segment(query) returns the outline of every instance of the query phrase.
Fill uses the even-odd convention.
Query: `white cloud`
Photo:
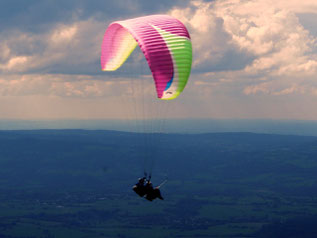
[[[89,18],[88,20],[75,22],[68,25],[63,24],[59,24],[45,32],[37,33],[30,33],[18,31],[9,31],[5,32],[0,35],[0,49],[2,49],[0,56],[0,72],[5,73],[21,73],[50,71],[54,66],[59,65],[57,70],[68,72],[67,68],[71,68],[75,65],[79,66],[84,64],[89,65],[94,62],[99,58],[101,40],[107,24],[99,22]]]
[[[300,93],[310,93],[314,91],[306,89],[316,87],[317,69],[317,37],[304,27],[299,20],[298,14],[317,13],[317,1],[283,0],[279,1],[255,0],[248,1],[238,0],[226,0],[206,3],[199,0],[193,2],[185,9],[174,9],[169,13],[179,18],[188,26],[192,37],[195,59],[194,67],[199,68],[201,64],[208,64],[215,74],[212,78],[226,78],[238,82],[245,87],[240,88],[236,83],[236,90],[241,89],[246,95],[261,93],[278,96],[282,95]],[[230,49],[243,59],[243,55],[249,58],[240,69],[228,68],[219,72],[212,66],[218,62],[231,65],[232,60],[227,53]],[[215,87],[221,87],[221,81],[217,83],[212,82]],[[239,56],[233,60],[240,62]],[[208,65],[203,68],[208,70]],[[202,81],[208,81],[207,77]]]
[[[279,118],[296,115],[282,109],[290,100],[299,107],[305,107],[306,114],[301,116],[308,118],[317,118],[313,110],[317,105],[311,102],[317,98],[317,34],[312,34],[311,21],[307,21],[306,14],[317,14],[317,2],[310,0],[301,1],[297,0],[220,0],[209,2],[198,0],[192,1],[186,8],[175,8],[168,12],[182,21],[188,28],[192,38],[194,54],[193,72],[188,85],[182,95],[177,108],[182,108],[182,115],[218,117],[267,117],[277,115]],[[3,31],[0,35],[0,96],[3,100],[14,97],[29,98],[30,105],[36,102],[35,98],[53,98],[68,116],[66,104],[62,106],[62,101],[67,100],[72,107],[76,107],[75,101],[81,104],[77,109],[77,115],[85,116],[82,104],[90,107],[87,111],[91,110],[97,103],[99,112],[106,100],[109,111],[116,96],[124,94],[130,96],[134,94],[140,99],[143,92],[147,96],[153,93],[153,82],[149,79],[144,91],[132,90],[127,79],[117,75],[115,80],[108,74],[91,76],[99,72],[100,45],[107,24],[92,18],[63,24],[59,23],[44,31],[35,33],[13,30]],[[145,60],[142,54],[134,54],[128,63]],[[306,19],[306,26],[302,25],[301,19]],[[43,101],[39,102],[46,109]]]
[[[315,0],[303,0],[305,1],[297,0],[281,0],[277,1],[271,0],[270,1],[266,1],[268,3],[266,4],[271,4],[275,6],[280,9],[286,8],[287,9],[292,12],[299,13],[317,13],[317,5]],[[265,3],[265,1],[266,0],[263,0],[261,1]]]
[[[66,97],[101,97],[107,95],[111,95],[110,91],[112,86],[115,85],[114,81],[107,81],[105,77],[99,76],[94,77],[85,75],[69,75],[47,74],[37,74],[17,75],[16,74],[12,75],[0,76],[0,96],[21,96],[34,95]]]
[[[151,97],[155,98],[155,88],[151,77],[147,76],[137,79],[133,79],[115,77],[115,78],[108,75],[99,75],[95,76],[85,75],[46,74],[9,74],[11,75],[0,76],[0,96],[29,96],[36,95],[52,97],[69,98],[90,98],[119,97],[123,96],[137,100],[144,97]]]
[[[50,41],[54,44],[60,45],[62,44],[64,45],[73,41],[76,34],[77,32],[78,34],[78,24],[73,24],[75,25],[67,26],[62,25],[58,27],[56,28],[58,29],[54,29],[50,36]]]
[[[224,55],[232,46],[230,46],[230,36],[224,31],[223,26],[223,19],[217,16],[215,11],[213,11],[213,3],[206,3],[199,1],[194,1],[191,6],[190,6],[185,9],[174,9],[169,12],[169,14],[175,17],[183,22],[188,28],[191,35],[194,56],[193,67],[199,67],[207,63],[209,65],[216,62],[220,60]]]

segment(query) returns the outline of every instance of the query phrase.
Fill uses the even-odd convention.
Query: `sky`
[[[101,72],[100,61],[101,44],[106,27],[112,22],[152,14],[166,14],[176,17],[186,25],[191,36],[193,47],[193,63],[192,72],[187,86],[181,96],[172,102],[169,117],[178,118],[208,118],[219,119],[224,118],[251,119],[258,118],[308,120],[317,120],[317,20],[317,2],[313,0],[216,0],[212,1],[166,0],[157,1],[141,0],[89,0],[1,0],[0,5],[0,119],[111,119],[124,117],[123,113],[132,103],[123,102],[121,97],[129,92],[130,75],[129,70],[135,73],[134,77],[145,79],[148,84],[145,93],[149,96],[154,89],[152,79],[144,70],[146,63],[137,50],[120,72],[114,73]]]

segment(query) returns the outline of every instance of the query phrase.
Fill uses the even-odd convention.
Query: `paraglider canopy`
[[[191,70],[192,58],[192,48],[189,34],[186,28],[180,21],[173,17],[165,15],[153,15],[122,21],[114,22],[110,24],[105,33],[102,45],[101,58],[101,68],[105,71],[113,71],[118,69],[126,60],[138,44],[146,59],[152,73],[156,88],[156,92],[159,99],[170,100],[178,97],[185,87]]]

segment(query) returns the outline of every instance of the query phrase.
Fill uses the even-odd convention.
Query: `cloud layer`
[[[207,71],[220,63],[228,66],[228,68],[222,67],[212,71],[222,70],[214,78],[226,78],[230,81],[234,80],[245,86],[242,91],[246,94],[252,94],[263,93],[275,95],[280,95],[296,93],[313,93],[316,89],[317,61],[316,36],[312,34],[301,23],[297,13],[316,12],[316,3],[312,1],[266,1],[262,0],[250,1],[235,1],[229,0],[206,3],[202,1],[195,1],[185,9],[174,9],[170,13],[184,21],[191,29],[194,47],[196,55],[194,65],[198,69],[205,64],[203,68]],[[234,59],[236,68],[231,64]],[[203,81],[209,81],[208,76]],[[235,52],[230,54],[227,52]]]
[[[85,1],[47,1],[33,0],[18,6],[11,1],[3,1],[0,5],[0,9],[12,9],[10,14],[3,12],[0,18],[5,19],[6,24],[1,23],[0,40],[0,97],[12,100],[23,97],[45,97],[73,100],[83,103],[84,99],[91,100],[105,100],[121,93],[129,93],[125,83],[129,81],[130,71],[136,69],[135,77],[149,73],[141,68],[147,68],[144,58],[140,52],[133,55],[126,65],[119,73],[107,74],[100,72],[99,59],[101,43],[104,31],[109,23],[114,20],[156,13],[164,13],[172,15],[181,20],[188,28],[192,38],[194,55],[193,69],[189,84],[178,104],[179,109],[177,116],[184,117],[190,115],[196,117],[256,117],[310,119],[317,119],[317,115],[314,111],[317,94],[317,32],[314,25],[317,20],[317,3],[312,0],[301,1],[297,0],[262,0],[172,1],[151,2],[147,1],[93,1],[89,4]],[[302,114],[296,114],[287,106],[291,103],[303,109]],[[51,9],[44,18],[44,9]],[[98,117],[109,117],[108,112]],[[95,107],[102,107],[100,101]],[[17,116],[11,111],[8,115]]]

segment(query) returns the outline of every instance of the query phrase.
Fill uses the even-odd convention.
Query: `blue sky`
[[[187,26],[192,38],[194,58],[192,73],[187,87],[182,95],[173,102],[171,117],[186,118],[257,118],[317,120],[317,31],[315,25],[317,21],[317,3],[313,0],[289,0],[271,1],[267,0],[169,1],[113,1],[47,0],[11,1],[3,0],[0,4],[0,119],[103,119],[124,117],[121,110],[131,106],[118,98],[129,91],[127,84],[129,77],[122,71],[114,75],[101,72],[99,60],[102,37],[108,25],[113,21],[151,14],[167,14],[177,17]],[[145,62],[137,51],[127,63],[129,69],[135,70],[136,74],[143,73]],[[152,91],[151,78],[146,75],[142,75],[148,82],[146,93]]]

